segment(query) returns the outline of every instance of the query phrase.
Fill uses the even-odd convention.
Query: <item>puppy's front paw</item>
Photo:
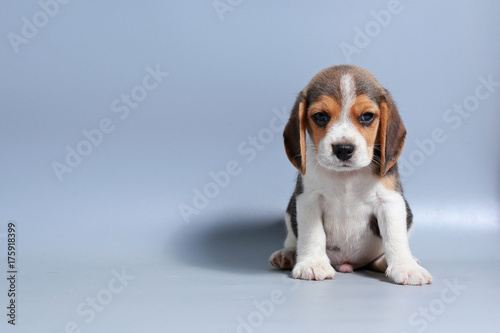
[[[408,263],[400,263],[389,266],[386,272],[387,276],[393,279],[395,283],[399,284],[408,285],[417,285],[432,284],[432,277],[428,271],[424,268],[419,265],[415,262],[410,262]]]
[[[328,260],[322,259],[311,259],[309,260],[301,261],[296,264],[292,272],[292,277],[296,279],[315,280],[334,279],[335,271],[331,265]]]

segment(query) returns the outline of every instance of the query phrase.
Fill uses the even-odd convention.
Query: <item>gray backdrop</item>
[[[245,296],[222,289],[215,300],[210,291],[221,283],[240,285],[250,274],[277,279],[276,286],[287,284],[267,266],[266,257],[283,243],[282,215],[292,190],[296,172],[284,153],[281,132],[296,95],[321,68],[350,62],[368,69],[392,92],[409,133],[400,163],[407,198],[415,212],[415,246],[430,260],[437,257],[498,260],[498,254],[483,244],[480,236],[474,246],[465,235],[455,248],[441,243],[453,234],[486,233],[497,243],[500,218],[500,130],[500,85],[499,2],[495,1],[284,1],[93,1],[43,0],[0,2],[0,125],[2,157],[0,161],[0,261],[6,273],[7,223],[16,224],[18,277],[18,326],[52,332],[64,331],[67,322],[87,331],[131,330],[192,331],[204,324],[204,331],[276,331],[283,322],[293,323],[295,317],[265,316],[267,325],[236,326],[253,308],[251,298],[263,290],[257,286]],[[133,287],[119,294],[105,284],[123,269],[135,276]],[[94,294],[108,307],[94,318],[78,313],[78,305]],[[7,282],[3,279],[0,301],[8,305]],[[207,282],[202,276],[211,276],[203,292],[190,288]],[[409,310],[403,313],[400,328],[408,325]],[[498,324],[493,317],[486,317],[486,325]],[[0,327],[13,328],[3,318]],[[191,301],[190,292],[202,295]]]

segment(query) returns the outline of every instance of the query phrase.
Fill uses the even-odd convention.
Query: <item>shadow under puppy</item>
[[[321,280],[334,278],[335,271],[348,272],[364,266],[383,272],[397,284],[421,285],[432,283],[432,277],[411,254],[408,239],[408,232],[412,224],[412,213],[404,197],[396,162],[402,151],[406,135],[406,131],[390,93],[366,70],[352,65],[341,65],[328,68],[318,73],[298,96],[284,131],[284,140],[286,152],[290,161],[299,171],[295,189],[288,206],[285,218],[288,232],[283,249],[271,254],[270,261],[272,265],[282,269],[293,269],[292,277],[310,280]]]

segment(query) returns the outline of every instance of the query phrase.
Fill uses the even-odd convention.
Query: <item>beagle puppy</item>
[[[366,70],[352,65],[342,65],[327,68],[318,73],[298,96],[284,131],[284,144],[289,160],[299,171],[294,192],[290,200],[285,216],[288,233],[282,249],[272,254],[269,260],[273,266],[283,269],[292,269],[293,278],[311,280],[333,279],[336,271],[350,272],[357,268],[365,267],[383,272],[397,284],[420,285],[432,283],[432,277],[412,255],[409,245],[408,232],[412,224],[412,213],[404,197],[396,162],[402,152],[406,131],[390,93]]]

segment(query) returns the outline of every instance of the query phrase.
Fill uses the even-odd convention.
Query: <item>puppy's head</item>
[[[352,171],[372,165],[382,177],[394,165],[402,152],[406,131],[393,100],[388,91],[382,87],[368,71],[352,65],[342,65],[328,68],[318,73],[298,96],[284,131],[284,140],[286,152],[291,162],[302,174],[306,174],[306,133],[308,133],[314,148],[314,164],[330,170],[341,171]]]

